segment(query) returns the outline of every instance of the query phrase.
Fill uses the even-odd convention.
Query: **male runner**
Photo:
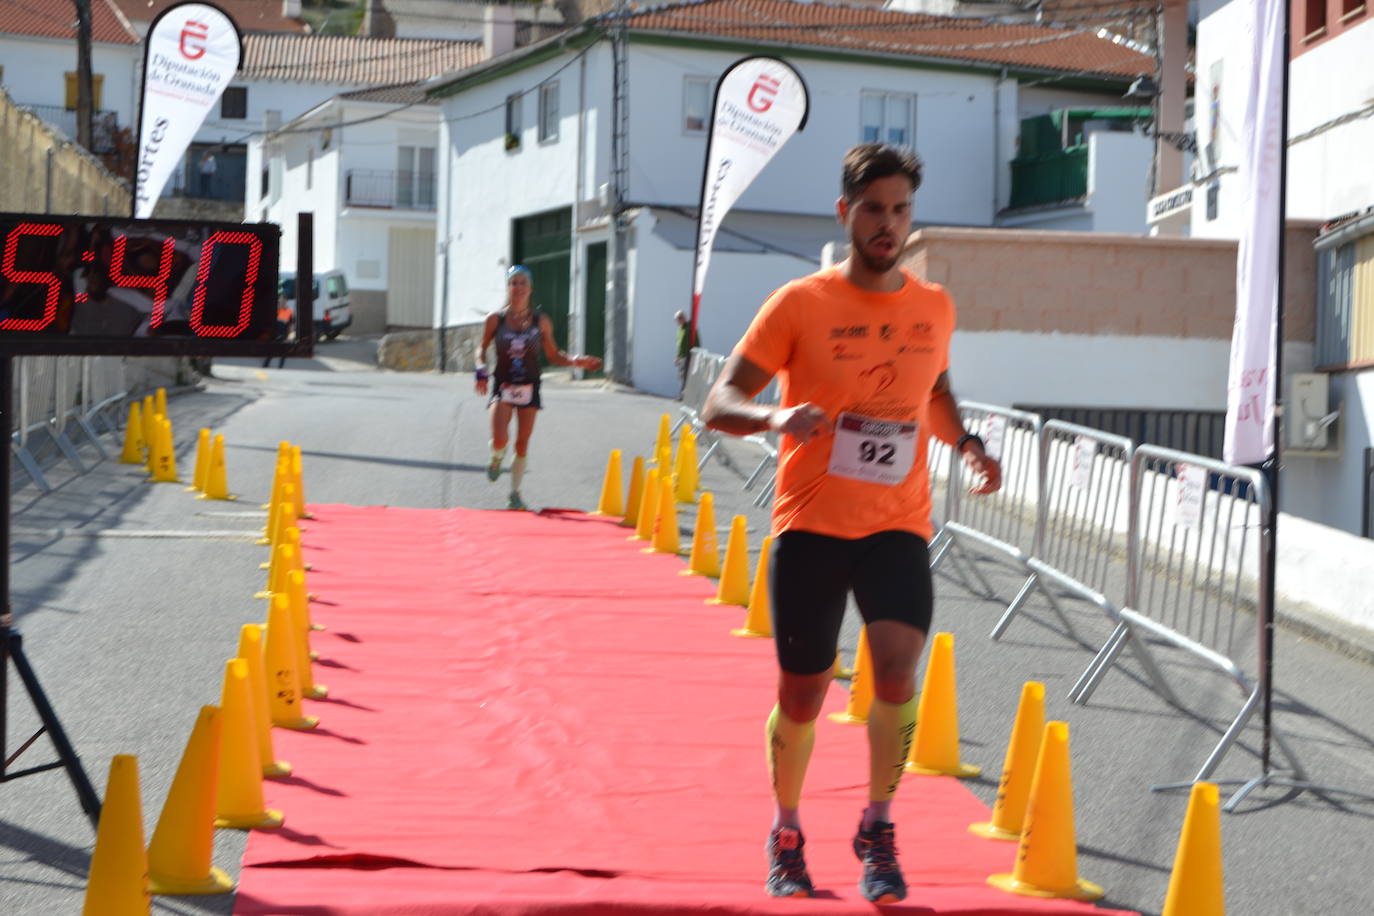
[[[851,148],[844,160],[837,214],[850,239],[850,257],[833,267],[789,283],[768,298],[730,357],[705,406],[702,419],[713,428],[742,436],[769,429],[781,433],[770,584],[776,649],[780,668],[778,703],[767,721],[767,755],[777,804],[768,848],[767,892],[774,896],[811,896],[814,890],[805,865],[798,807],[818,716],[828,687],[848,591],[852,591],[868,630],[876,694],[868,719],[870,794],[852,845],[863,866],[860,890],[870,902],[894,902],[907,896],[897,859],[890,806],[910,750],[915,720],[915,671],[931,620],[933,591],[927,547],[932,531],[926,454],[928,434],[955,446],[979,482],[973,492],[992,493],[1000,486],[1000,465],[985,454],[981,439],[965,431],[948,381],[948,347],[955,323],[954,305],[943,287],[923,282],[897,265],[912,220],[911,199],[921,180],[921,165],[912,152],[878,143]],[[776,373],[781,376],[781,407],[750,403]]]

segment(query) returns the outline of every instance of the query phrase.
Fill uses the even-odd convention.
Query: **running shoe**
[[[508,510],[526,510],[527,506],[523,501],[519,493],[513,490],[509,495]]]
[[[865,899],[875,903],[895,903],[907,897],[907,886],[896,858],[895,829],[892,823],[879,821],[869,830],[862,830],[862,822],[853,842],[853,848],[864,869],[858,886]]]
[[[502,458],[499,456],[492,459],[487,469],[487,476],[490,481],[496,481],[499,477],[501,472]]]
[[[769,895],[775,897],[813,897],[813,886],[806,869],[803,854],[804,839],[798,829],[780,826],[773,829],[770,835],[767,849],[769,864],[769,870],[766,881],[766,889]]]

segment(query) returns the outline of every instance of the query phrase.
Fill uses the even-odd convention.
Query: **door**
[[[601,357],[605,355],[605,314],[608,246],[605,241],[586,245],[584,262],[585,266],[584,312],[585,318],[584,353]],[[601,376],[599,371],[588,375]]]
[[[434,324],[433,302],[435,270],[436,232],[434,228],[390,228],[388,242],[388,287],[386,299],[386,323],[388,327],[431,328]]]
[[[569,297],[569,277],[571,261],[571,208],[565,208],[514,220],[512,226],[512,263],[525,265],[533,275],[532,306],[549,316],[553,325],[555,340],[560,349],[568,349]]]

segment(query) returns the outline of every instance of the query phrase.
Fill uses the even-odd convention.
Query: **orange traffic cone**
[[[291,623],[290,598],[284,592],[272,596],[265,645],[265,671],[268,679],[269,711],[274,726],[302,730],[318,726],[318,717],[302,715],[300,677],[297,669],[299,656]]]
[[[643,552],[680,554],[681,550],[673,484],[672,479],[660,479],[660,496],[657,506],[657,515],[654,525],[652,547],[644,548]]]
[[[213,706],[203,706],[178,768],[148,849],[148,873],[151,892],[155,894],[218,894],[232,891],[235,883],[225,872],[212,866],[213,840],[222,723],[220,708]]]
[[[831,720],[847,724],[865,724],[875,695],[873,668],[866,627],[860,628],[860,634],[855,655],[855,660],[846,710],[842,713],[830,713]]]
[[[1212,783],[1200,782],[1192,784],[1190,799],[1180,837],[1162,916],[1225,916],[1224,890],[1218,786]]]
[[[290,762],[276,759],[271,730],[271,723],[268,707],[267,683],[264,668],[263,626],[255,624],[246,624],[241,627],[237,657],[247,664],[252,717],[257,735],[263,776],[270,778],[290,775],[292,768]]]
[[[719,581],[717,595],[705,603],[716,605],[734,605],[747,607],[750,599],[750,583],[748,574],[747,539],[747,521],[745,516],[737,515],[733,517]]]
[[[703,492],[700,498],[688,568],[680,572],[680,575],[697,575],[716,577],[720,575],[720,565],[713,507],[713,493]]]
[[[635,533],[627,540],[637,540],[652,541],[655,529],[655,521],[657,517],[659,496],[661,492],[659,482],[660,478],[658,468],[651,468],[646,474],[642,496],[640,502],[636,528]]]
[[[1104,888],[1078,877],[1069,746],[1069,725],[1064,722],[1053,721],[1046,724],[1033,780],[1016,862],[1012,874],[993,874],[988,879],[989,884],[1007,891],[1027,896],[1068,899],[1094,900],[1103,896]]]
[[[740,637],[772,638],[771,613],[768,588],[768,568],[773,538],[767,535],[762,542],[747,611],[746,621],[743,627],[732,631],[732,635]]]
[[[137,758],[130,755],[115,755],[111,761],[106,794],[101,810],[82,912],[83,916],[146,916],[152,911],[148,883],[148,861],[145,849],[137,764]]]
[[[282,812],[265,807],[262,791],[261,758],[256,730],[247,662],[236,658],[227,662],[221,699],[222,721],[214,826],[242,829],[279,827],[283,821]]]
[[[637,524],[644,486],[644,459],[640,456],[636,456],[632,465],[632,470],[625,502],[625,514],[621,526],[633,527]]]
[[[235,501],[238,497],[230,493],[227,485],[227,481],[224,452],[224,438],[222,434],[216,434],[213,439],[210,459],[202,494],[197,498]]]
[[[612,450],[609,455],[607,465],[603,477],[603,483],[597,509],[591,514],[601,516],[622,516],[624,512],[622,497],[621,464],[621,450]]]
[[[308,635],[310,631],[310,622],[308,614],[308,596],[303,572],[298,568],[290,568],[285,575],[288,599],[296,641],[299,678],[303,697],[310,699],[322,699],[328,695],[328,686],[315,683],[313,679],[312,661],[315,656],[310,650]]]
[[[135,401],[129,404],[129,409],[120,461],[129,464],[144,464],[146,460],[146,445],[139,403]]]
[[[1032,681],[1024,684],[1005,756],[1002,774],[990,821],[971,824],[968,831],[988,838],[1007,841],[1018,841],[1023,825],[1025,811],[1044,726],[1044,684]]]
[[[916,732],[906,769],[910,772],[928,775],[947,775],[962,778],[977,777],[982,767],[961,763],[960,755],[953,634],[937,633],[933,638],[923,686],[918,703]]]
[[[198,435],[195,463],[192,484],[186,488],[188,492],[204,492],[211,456],[211,434],[209,428],[201,428]]]

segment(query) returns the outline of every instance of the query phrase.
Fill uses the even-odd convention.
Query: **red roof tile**
[[[1005,23],[979,19],[905,13],[872,8],[790,0],[701,0],[642,9],[630,17],[631,29],[716,36],[782,45],[928,57],[1035,69],[1127,78],[1154,71],[1154,58],[1106,38],[1088,28]]]
[[[224,11],[243,32],[281,32],[301,34],[310,32],[308,25],[300,19],[290,19],[283,16],[283,3],[279,0],[211,0],[214,4]],[[112,0],[131,22],[150,23],[161,11],[182,0]],[[19,0],[19,2],[35,2],[35,0]]]
[[[3,0],[0,4],[0,33],[63,39],[76,40],[76,15],[73,3],[50,0]],[[92,17],[92,40],[97,42],[135,45],[139,39],[112,7],[109,0],[93,0],[91,5]]]

